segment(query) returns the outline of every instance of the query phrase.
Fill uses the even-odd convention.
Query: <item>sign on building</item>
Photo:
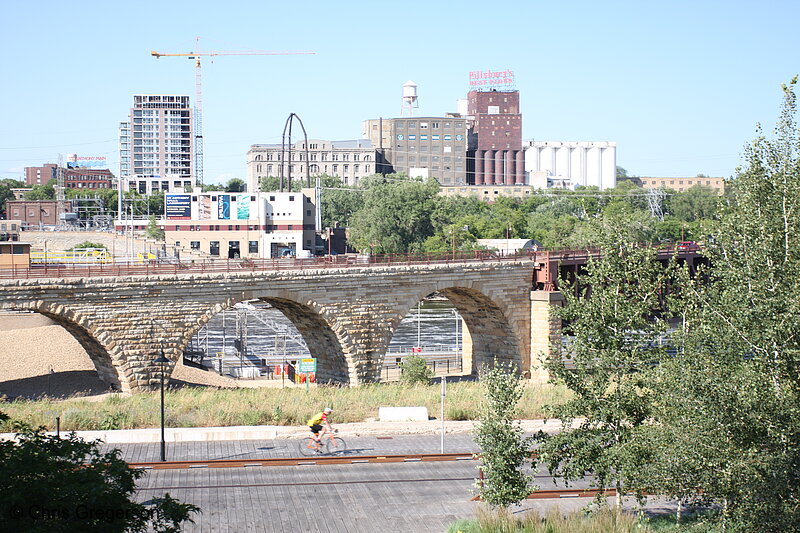
[[[167,194],[165,200],[165,214],[167,219],[191,219],[191,195],[181,195]]]

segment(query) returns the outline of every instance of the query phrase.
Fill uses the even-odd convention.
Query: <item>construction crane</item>
[[[195,51],[187,53],[159,53],[151,50],[151,55],[157,58],[166,57],[185,57],[196,61],[195,98],[194,118],[195,140],[195,175],[197,183],[202,186],[203,182],[203,148],[202,117],[201,56],[242,55],[310,55],[316,53],[312,51],[266,51],[262,50],[246,51],[216,51],[200,52],[200,40],[198,36],[195,41]]]

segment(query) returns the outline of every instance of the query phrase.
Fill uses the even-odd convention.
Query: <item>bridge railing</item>
[[[52,278],[57,277],[110,277],[136,275],[143,276],[171,274],[196,274],[226,272],[269,271],[340,268],[361,268],[377,266],[429,265],[494,261],[513,262],[532,262],[538,265],[556,262],[565,263],[585,263],[589,257],[600,257],[600,248],[572,249],[522,250],[514,254],[501,254],[487,250],[464,251],[452,253],[424,254],[351,254],[306,258],[242,259],[211,259],[161,262],[154,260],[137,263],[96,264],[48,264],[19,267],[0,268],[0,279]],[[676,251],[680,254],[697,253],[673,247],[659,247],[659,253],[672,253]]]
[[[481,250],[477,251],[435,254],[404,254],[356,255],[352,254],[309,258],[241,259],[212,259],[166,262],[153,261],[130,264],[46,264],[23,267],[0,268],[0,279],[52,278],[57,277],[110,277],[136,275],[145,276],[171,274],[194,274],[228,272],[299,270],[313,268],[325,269],[332,268],[361,268],[374,266],[426,265],[492,261],[512,261],[529,260],[530,256],[526,254],[512,255],[499,255],[491,251]]]

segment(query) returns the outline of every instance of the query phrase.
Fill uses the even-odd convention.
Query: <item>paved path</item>
[[[361,533],[405,531],[414,532],[443,531],[456,520],[473,516],[480,503],[471,501],[478,463],[474,461],[451,462],[283,466],[212,469],[152,470],[140,479],[138,497],[141,502],[166,493],[183,501],[194,503],[204,510],[186,532],[261,532],[294,531],[335,533]],[[167,448],[167,460],[297,457],[297,439],[282,439],[175,443]],[[440,436],[397,435],[386,438],[371,436],[346,438],[352,455],[394,454],[434,452],[440,451]],[[160,447],[158,443],[114,444],[130,462],[158,460]],[[446,435],[445,452],[478,451],[469,434]],[[518,510],[547,509],[554,502],[530,500]],[[544,471],[537,473],[536,481],[540,488],[556,488]],[[585,499],[573,499],[561,504],[562,509],[575,509],[589,502]]]

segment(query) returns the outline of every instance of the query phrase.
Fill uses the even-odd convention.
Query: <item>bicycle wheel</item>
[[[310,456],[315,455],[321,452],[321,448],[316,442],[312,436],[307,438],[303,438],[298,444],[298,450],[301,456]]]
[[[345,453],[347,450],[347,445],[345,441],[341,438],[337,436],[331,436],[326,443],[326,449],[328,454],[335,455],[339,455]]]

